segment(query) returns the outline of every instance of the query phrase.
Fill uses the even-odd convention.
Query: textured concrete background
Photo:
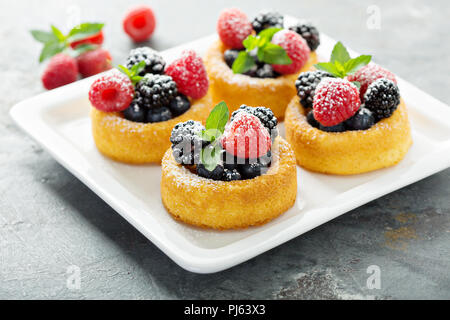
[[[0,106],[2,113],[0,123],[0,298],[130,298],[134,299],[231,298],[332,299],[355,298],[450,298],[450,169],[370,203],[235,268],[212,275],[196,275],[181,269],[44,151],[13,124],[7,113],[14,103],[43,91],[39,79],[41,70],[37,63],[40,45],[34,42],[28,33],[31,28],[48,28],[50,23],[64,27],[70,14],[81,10],[82,21],[106,21],[106,47],[111,51],[116,63],[122,62],[132,45],[122,31],[120,22],[124,11],[132,1],[37,1],[0,1],[0,79]],[[360,52],[375,54],[375,60],[444,102],[450,105],[450,54],[449,24],[450,6],[448,0],[422,1],[348,1],[276,1],[278,11],[296,16],[311,18],[321,30]],[[150,45],[160,50],[213,33],[218,12],[232,3],[241,7],[251,16],[261,9],[273,7],[274,1],[179,1],[148,1],[156,11],[158,28]],[[370,4],[377,4],[381,10],[381,30],[368,30],[366,26],[368,15],[366,11]],[[81,290],[70,290],[66,287],[67,267],[75,264],[81,269]],[[381,268],[381,289],[368,290],[366,286],[367,267],[375,264]]]

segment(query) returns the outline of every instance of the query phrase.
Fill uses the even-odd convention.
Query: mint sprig
[[[361,55],[355,58],[351,58],[347,50],[344,45],[339,41],[334,47],[331,54],[330,58],[330,62],[324,62],[313,65],[318,69],[327,72],[336,77],[343,78],[349,75],[354,74],[357,70],[366,65],[370,63],[372,56],[368,55]],[[355,85],[359,85],[357,84],[354,82]]]
[[[51,25],[51,31],[35,30],[31,30],[30,32],[34,39],[44,44],[44,45],[39,58],[39,62],[42,62],[51,57],[66,50],[70,55],[78,55],[82,53],[95,48],[95,46],[89,48],[85,46],[78,51],[70,49],[70,43],[81,40],[98,33],[101,31],[104,25],[103,23],[83,23],[70,30],[68,34],[64,36],[63,32],[53,25]]]
[[[145,69],[146,65],[145,61],[140,61],[139,63],[134,65],[129,69],[122,65],[118,65],[117,69],[129,77],[133,84],[134,85],[138,82],[144,78],[144,77],[139,75],[139,73],[140,73]]]
[[[283,47],[270,42],[275,33],[283,29],[280,28],[269,28],[260,32],[257,36],[249,35],[243,42],[245,50],[240,52],[232,66],[232,71],[235,73],[244,73],[250,70],[256,63],[255,58],[249,53],[255,50],[257,56],[260,61],[270,64],[274,64],[287,65],[292,63],[292,61]]]
[[[219,144],[220,139],[219,139],[225,130],[226,123],[228,122],[229,114],[229,110],[225,102],[223,101],[215,106],[208,117],[205,124],[205,129],[199,133],[200,137],[205,141],[211,142],[210,144],[201,150],[201,162],[207,170],[212,171],[220,163],[221,159],[221,153],[222,151]]]

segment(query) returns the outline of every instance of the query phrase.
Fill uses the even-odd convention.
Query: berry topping
[[[78,69],[80,73],[83,77],[88,77],[110,69],[111,69],[111,61],[112,59],[110,54],[107,50],[100,48],[88,51],[84,53],[77,57]]]
[[[116,112],[124,110],[128,108],[133,99],[134,89],[131,80],[125,75],[117,71],[113,71],[95,80],[91,86],[89,93],[89,99],[93,107],[106,112]]]
[[[334,126],[348,119],[356,113],[360,106],[359,92],[357,87],[349,81],[338,78],[324,78],[316,87],[313,105],[315,119],[325,126],[329,127]]]
[[[263,126],[261,122],[257,117],[246,112],[239,112],[234,118],[224,133],[222,140],[222,147],[229,153],[240,158],[248,158],[255,159],[267,153],[271,147],[271,139],[267,129]]]
[[[188,98],[184,95],[180,94],[173,99],[172,100],[169,105],[170,110],[174,116],[178,116],[182,114],[187,111],[190,107],[190,102]]]
[[[352,117],[345,121],[345,124],[348,130],[364,130],[368,129],[373,126],[375,122],[375,118],[372,112],[366,108],[362,107],[361,107],[359,111]]]
[[[141,61],[145,61],[145,68],[140,73],[141,77],[148,73],[159,74],[164,74],[164,69],[166,64],[162,56],[156,51],[148,47],[139,47],[141,48],[132,49],[129,54],[126,60],[126,66],[129,70],[135,65],[139,64]]]
[[[297,33],[305,39],[311,51],[315,51],[320,44],[320,37],[317,28],[310,23],[308,22],[301,21],[289,27],[289,30],[291,30]]]
[[[392,81],[387,79],[382,78],[375,81],[369,85],[366,92],[364,96],[365,107],[373,112],[378,119],[389,118],[397,108],[400,103],[400,95],[399,90],[396,84]]]
[[[278,75],[274,70],[271,64],[263,64],[262,66],[258,67],[258,68],[256,71],[256,77],[261,78],[274,78],[278,76]]]
[[[167,67],[166,72],[167,75],[171,76],[176,83],[178,88],[178,91],[194,99],[202,98],[208,92],[209,82],[205,67],[201,58],[192,50],[184,50],[182,53],[180,58],[174,61]]]
[[[135,98],[141,106],[149,108],[157,108],[165,106],[168,106],[172,99],[176,97],[177,93],[177,86],[171,77],[166,75],[146,74],[136,85],[136,89]]]
[[[71,83],[77,80],[78,76],[78,69],[77,64],[75,59],[65,54],[60,53],[52,57],[47,66],[41,78],[44,87],[49,90]]]
[[[319,129],[326,132],[342,132],[346,131],[346,127],[345,127],[344,123],[340,123],[334,126],[324,126],[320,124]]]
[[[124,118],[131,121],[136,122],[146,122],[147,110],[146,108],[139,106],[139,104],[135,101],[133,101],[129,107],[123,111]]]
[[[241,180],[242,178],[240,173],[235,169],[229,169],[225,168],[223,174],[222,180],[227,181],[232,181]]]
[[[232,48],[239,49],[243,48],[243,40],[252,33],[253,29],[251,24],[248,19],[245,13],[240,10],[236,8],[230,8],[222,11],[219,16],[217,24],[217,31],[220,38],[223,43],[227,46]]]
[[[320,129],[320,124],[314,117],[314,111],[312,110],[310,111],[309,111],[306,118],[307,118],[307,121],[312,127]]]
[[[136,42],[140,42],[148,40],[151,36],[155,30],[156,22],[155,16],[152,9],[147,6],[141,5],[131,9],[126,15],[123,21],[123,28],[126,33]]]
[[[89,36],[81,40],[75,41],[70,43],[71,48],[75,48],[81,45],[87,44],[96,45],[100,45],[102,44],[104,40],[104,36],[102,31],[101,31],[97,33]]]
[[[361,68],[353,75],[349,75],[348,78],[349,81],[356,81],[360,83],[360,96],[362,101],[364,96],[364,95],[369,85],[376,80],[381,78],[385,78],[390,80],[396,84],[396,79],[394,74],[387,70],[373,63],[371,63]]]
[[[203,164],[199,163],[197,166],[197,174],[202,177],[209,179],[216,180],[222,180],[224,176],[224,169],[223,165],[219,164],[211,171],[208,170]]]
[[[305,64],[309,58],[310,50],[305,40],[298,34],[293,31],[287,30],[282,30],[274,34],[272,39],[272,43],[276,44],[282,47],[286,52],[289,57],[293,63],[284,65],[276,64],[272,66],[275,71],[284,74],[290,74],[298,72]]]
[[[261,171],[267,167],[263,166],[260,162],[253,162],[255,163],[251,163],[239,165],[239,172],[241,173],[242,179],[251,179],[261,175],[263,172]]]
[[[158,108],[153,108],[149,110],[148,111],[146,120],[151,123],[165,121],[169,120],[172,118],[172,114],[168,107],[160,107]]]
[[[238,56],[240,51],[241,50],[233,49],[229,49],[224,52],[224,59],[227,65],[231,68],[234,62]]]
[[[230,121],[233,122],[237,115],[242,112],[246,112],[257,117],[263,125],[274,138],[278,135],[277,124],[277,120],[273,113],[271,109],[263,107],[250,107],[246,105],[242,105],[239,109],[233,112]]]
[[[263,30],[269,28],[274,27],[279,28],[283,28],[284,21],[284,17],[280,13],[273,11],[263,11],[258,14],[252,21],[252,25],[254,30],[258,33]]]
[[[300,102],[304,108],[312,108],[313,104],[313,100],[316,88],[320,81],[324,78],[329,77],[333,77],[332,75],[324,71],[316,70],[318,71],[309,71],[301,73],[295,83],[297,89],[297,93],[300,98]]]
[[[191,120],[185,122],[177,124],[173,129],[171,135],[170,140],[172,144],[173,155],[176,162],[183,164],[191,165],[195,163],[199,163],[200,156],[200,152],[204,143],[198,134],[206,128],[199,122]]]

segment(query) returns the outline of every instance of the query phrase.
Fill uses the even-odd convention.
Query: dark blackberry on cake
[[[268,10],[260,12],[254,19],[253,19],[251,23],[256,33],[258,33],[263,30],[265,29],[274,27],[279,28],[283,28],[284,20],[284,16],[279,13],[275,11],[266,11]]]
[[[199,162],[200,156],[200,152],[205,143],[198,134],[206,128],[199,122],[191,120],[181,123],[179,123],[173,128],[170,139],[172,146],[173,154],[175,161],[181,164],[192,165]]]
[[[297,33],[303,37],[306,41],[311,51],[315,51],[320,44],[320,36],[318,31],[316,27],[314,26],[309,22],[301,21],[289,27],[289,30],[291,30]]]
[[[312,108],[313,104],[313,100],[315,92],[317,86],[323,78],[330,77],[334,77],[325,71],[317,70],[315,71],[309,71],[301,73],[295,83],[296,89],[297,89],[297,93],[300,98],[301,105],[305,108]]]
[[[165,62],[161,55],[156,51],[148,47],[142,47],[131,50],[129,55],[126,61],[126,66],[129,70],[135,65],[141,62],[141,61],[145,61],[145,69],[139,74],[142,76],[148,73],[157,74],[163,74],[165,67]]]
[[[167,107],[173,98],[174,99],[176,97],[178,92],[176,83],[173,81],[172,77],[166,75],[146,74],[143,79],[139,81],[136,85],[135,90],[135,99],[139,99],[140,105],[149,108],[154,108]]]
[[[396,84],[392,81],[384,78],[380,78],[369,85],[367,90],[364,96],[364,104],[366,108],[373,112],[378,119],[389,118],[397,108],[400,103],[400,93],[398,88]]]

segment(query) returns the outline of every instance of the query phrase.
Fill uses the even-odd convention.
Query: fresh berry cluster
[[[192,50],[184,51],[180,58],[176,60],[164,70],[166,64],[162,56],[150,48],[143,47],[131,50],[126,62],[127,67],[119,66],[126,75],[118,76],[116,71],[100,78],[92,84],[90,92],[90,100],[93,106],[102,111],[111,112],[122,112],[125,119],[136,122],[151,123],[169,120],[186,112],[192,106],[189,98],[196,99],[203,97],[207,92],[209,84],[205,68],[200,57]]]
[[[270,109],[262,107],[255,108],[243,105],[240,109],[234,112],[228,124],[224,127],[223,134],[213,140],[205,138],[205,128],[201,123],[190,120],[176,125],[173,130],[170,140],[172,144],[172,150],[175,161],[183,165],[196,166],[192,168],[198,175],[208,179],[226,181],[242,180],[254,178],[266,172],[271,164],[272,158],[271,148],[272,144],[270,131],[276,131],[277,121]],[[209,159],[204,154],[211,151],[215,152],[215,156]],[[215,119],[220,118],[213,109],[212,114]]]
[[[292,26],[287,29],[283,29],[284,25],[284,16],[278,12],[272,11],[262,11],[250,21],[244,12],[236,8],[222,10],[219,16],[217,24],[217,31],[221,40],[229,49],[224,52],[224,60],[231,69],[241,51],[247,51],[248,55],[252,57],[254,61],[248,69],[243,72],[235,72],[258,78],[274,78],[282,74],[291,74],[299,71],[308,59],[310,52],[315,50],[320,43],[318,30],[310,23],[301,21]],[[271,61],[261,61],[256,55],[255,46],[250,46],[251,50],[248,49],[246,42],[250,38],[255,38],[254,33],[258,35],[268,28],[276,28],[277,33],[271,33],[269,40],[271,46],[276,45],[280,46],[285,52],[289,58],[289,62],[281,64],[275,60]]]

